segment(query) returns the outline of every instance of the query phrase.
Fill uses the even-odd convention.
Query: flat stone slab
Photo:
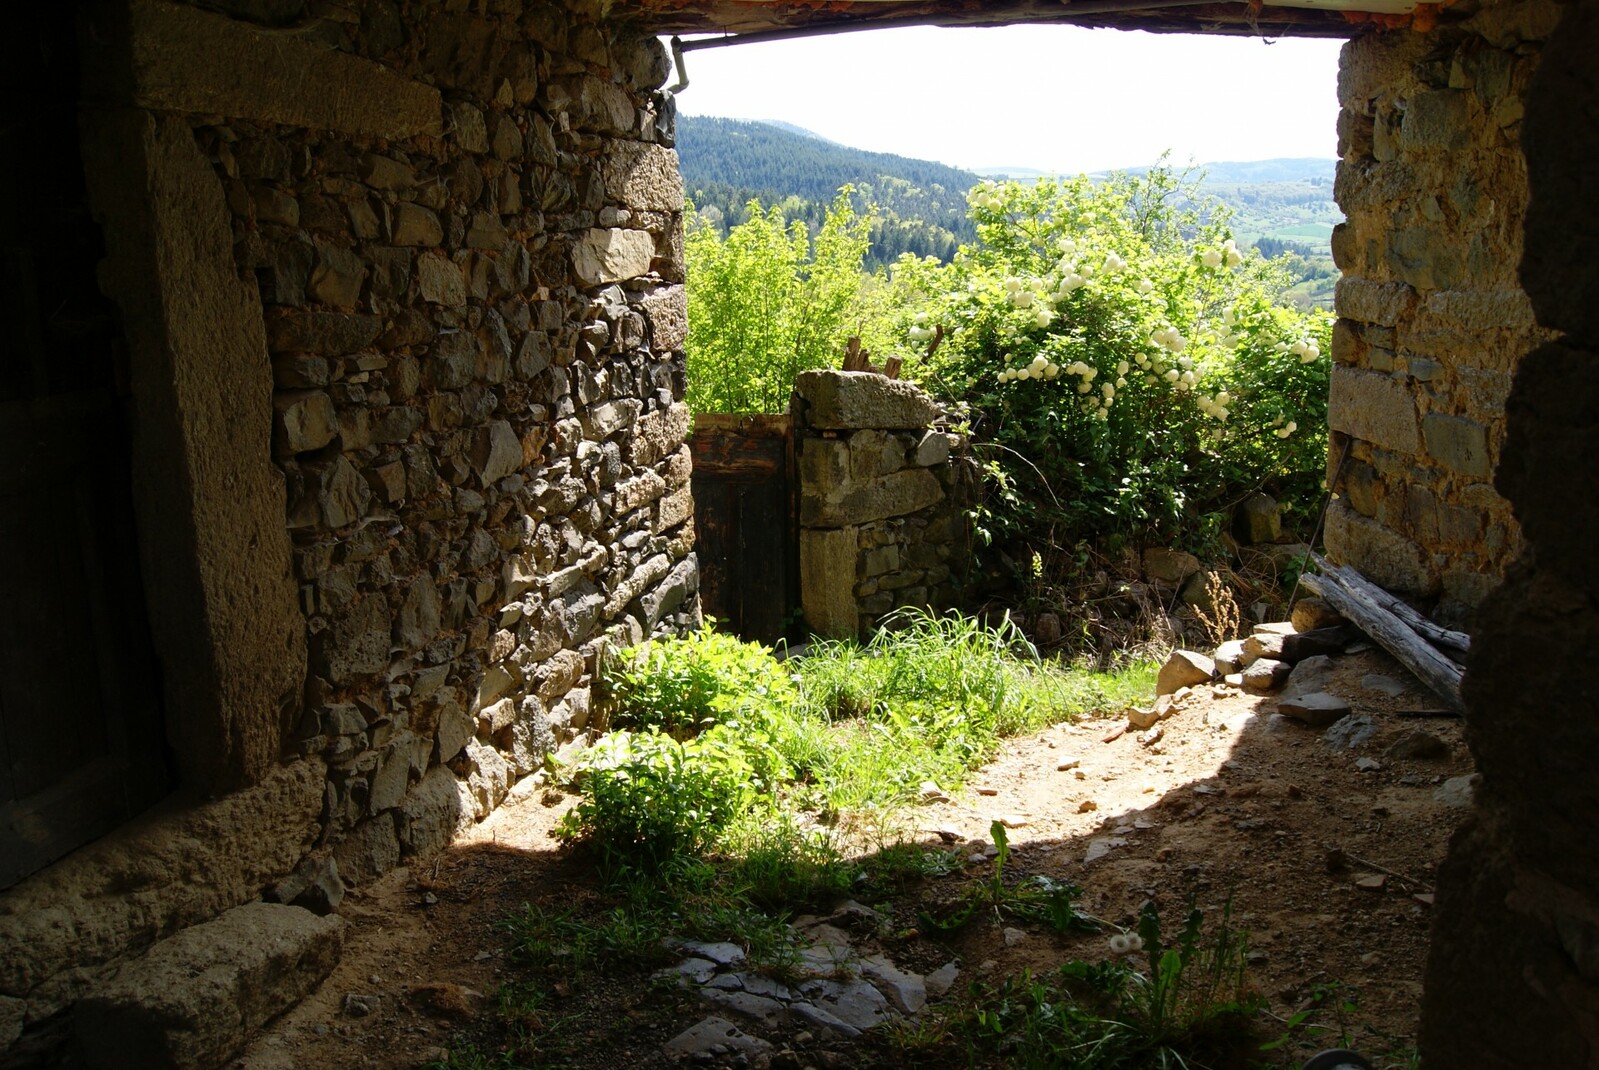
[[[1347,701],[1325,692],[1316,692],[1307,695],[1282,698],[1278,704],[1278,712],[1301,721],[1313,727],[1326,727],[1350,714],[1350,706]]]
[[[746,1034],[726,1019],[710,1016],[686,1030],[663,1045],[663,1051],[671,1057],[690,1058],[702,1054],[713,1055],[731,1052],[755,1054],[769,1050],[772,1046],[766,1040]]]
[[[822,369],[802,372],[796,377],[795,390],[806,404],[804,419],[810,427],[820,429],[873,429],[884,430],[924,428],[933,423],[941,413],[933,399],[913,383],[873,373]]]
[[[228,911],[213,921],[182,930],[119,967],[100,989],[77,1003],[75,1013],[76,1035],[91,1070],[140,1070],[157,1067],[184,1070],[211,1070],[240,1050],[251,1032],[300,1001],[330,973],[341,956],[344,922],[336,916],[320,917],[298,906],[254,902]]]

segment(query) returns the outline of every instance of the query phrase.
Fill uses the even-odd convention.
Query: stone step
[[[75,1028],[88,1068],[102,1070],[213,1070],[241,1049],[252,1032],[305,997],[331,972],[341,956],[344,922],[336,916],[320,917],[298,906],[253,902],[228,911],[213,921],[182,930],[120,966],[98,990],[76,1004]]]

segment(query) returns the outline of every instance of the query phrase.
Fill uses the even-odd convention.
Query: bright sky
[[[1023,166],[1072,173],[1148,164],[1169,148],[1176,163],[1335,155],[1337,41],[1331,41],[1158,34],[1053,26],[976,29],[924,28],[885,30],[687,52],[688,86],[677,102],[687,114],[788,121],[845,145],[971,167]]]

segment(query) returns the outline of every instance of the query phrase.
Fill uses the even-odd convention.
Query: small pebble
[[[1086,799],[1079,803],[1077,810],[1078,813],[1086,813],[1094,811],[1098,809],[1098,803],[1092,799]]]
[[[1066,772],[1076,769],[1080,766],[1080,759],[1074,758],[1068,758],[1058,763],[1056,767],[1058,771]]]

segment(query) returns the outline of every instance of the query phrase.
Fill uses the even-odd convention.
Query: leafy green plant
[[[645,643],[625,650],[607,661],[603,675],[614,722],[623,727],[654,728],[680,734],[798,701],[798,693],[790,674],[772,655],[770,649],[715,630],[710,622],[701,629],[685,636]]]
[[[687,341],[688,403],[697,412],[774,413],[787,411],[793,382],[800,371],[836,365],[851,334],[862,337],[869,349],[888,339],[886,323],[880,322],[862,264],[870,242],[871,210],[859,214],[852,202],[853,187],[841,187],[811,245],[804,223],[786,221],[782,206],[763,208],[757,200],[747,206],[747,219],[721,237],[715,226],[689,209],[685,242],[689,332]]]
[[[684,742],[653,729],[643,732],[614,731],[585,753],[582,765],[582,800],[566,815],[558,831],[569,840],[583,840],[597,846],[609,862],[655,868],[672,858],[702,852],[712,845],[722,830],[747,809],[753,800],[754,771],[737,736],[724,725],[718,725]]]
[[[1044,923],[1057,932],[1073,930],[1095,931],[1101,926],[1098,920],[1076,910],[1076,900],[1083,893],[1081,888],[1069,882],[1059,881],[1040,875],[1018,885],[1007,885],[1004,872],[1010,856],[1007,831],[1002,822],[994,821],[989,829],[996,851],[991,872],[987,879],[969,886],[964,896],[941,914],[921,912],[919,920],[930,929],[947,932],[961,928],[973,919],[981,908],[991,911],[996,922],[1011,919]]]
[[[1075,959],[1044,980],[1025,973],[992,988],[977,988],[968,1021],[969,1036],[979,1047],[1004,1050],[1007,1065],[1026,1068],[1069,1066],[1086,1070],[1129,1070],[1244,1066],[1257,1049],[1254,1021],[1262,1004],[1247,983],[1244,937],[1231,927],[1227,913],[1208,935],[1199,911],[1190,909],[1174,942],[1163,943],[1159,915],[1153,905],[1145,905],[1135,934],[1119,934],[1111,939],[1118,954],[1133,948],[1147,952],[1148,969],[1140,973],[1121,958],[1095,963]]]

